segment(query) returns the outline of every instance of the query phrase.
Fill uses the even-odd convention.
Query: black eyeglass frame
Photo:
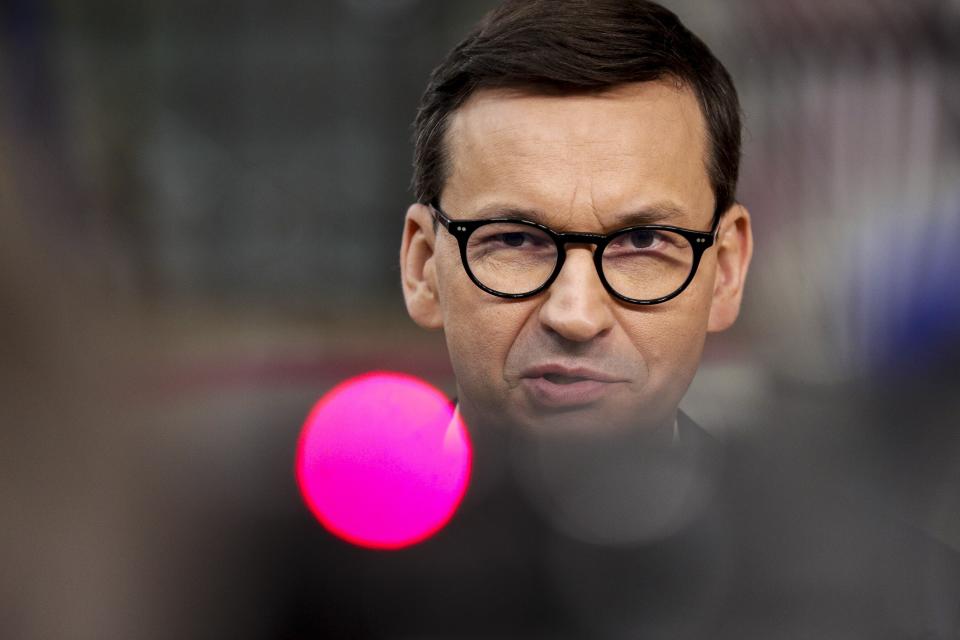
[[[482,290],[497,297],[512,299],[520,299],[534,296],[549,288],[561,272],[566,256],[566,245],[570,243],[595,245],[593,257],[598,276],[606,290],[617,299],[634,305],[652,305],[667,302],[682,293],[694,279],[704,252],[715,244],[720,218],[717,214],[710,230],[706,232],[659,224],[630,226],[605,234],[557,232],[542,224],[528,220],[513,218],[502,218],[471,220],[452,220],[441,208],[438,201],[434,200],[428,204],[433,213],[435,220],[457,239],[463,267],[471,281]],[[483,284],[471,271],[467,257],[468,238],[479,228],[492,223],[509,223],[531,226],[547,234],[555,242],[558,252],[556,265],[552,273],[541,286],[529,292],[513,294],[497,291]],[[622,234],[640,230],[661,230],[677,233],[690,242],[694,255],[689,275],[683,283],[670,294],[658,298],[646,300],[630,298],[619,293],[609,284],[603,272],[602,255],[609,242]]]

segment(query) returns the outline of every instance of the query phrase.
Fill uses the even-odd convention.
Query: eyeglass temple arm
[[[709,233],[710,233],[712,239],[712,243],[716,243],[718,239],[720,230],[720,223],[724,213],[720,213],[715,215],[712,227]]]
[[[435,199],[426,204],[431,210],[435,219],[447,229],[449,229],[452,223],[451,219],[446,216],[439,206],[439,202]]]

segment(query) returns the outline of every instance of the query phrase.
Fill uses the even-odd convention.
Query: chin
[[[633,397],[629,404],[612,402],[613,398],[607,398],[603,401],[561,406],[545,404],[516,388],[511,392],[504,392],[495,400],[471,401],[478,396],[460,392],[461,410],[469,428],[505,430],[537,436],[554,434],[564,436],[578,437],[582,435],[594,437],[632,435],[640,436],[666,428],[672,429],[676,408],[657,406],[665,403],[651,399],[646,402]]]
[[[627,410],[623,407],[614,407],[601,403],[580,406],[559,408],[525,405],[512,407],[503,413],[512,416],[511,422],[513,427],[534,436],[553,435],[577,437],[582,436],[601,437],[605,435],[614,436],[630,433],[637,434],[655,430],[661,421],[649,422],[637,418],[646,414],[639,410]]]

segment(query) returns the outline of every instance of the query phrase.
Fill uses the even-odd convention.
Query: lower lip
[[[522,378],[523,386],[535,401],[542,406],[553,408],[566,408],[586,405],[598,401],[613,389],[616,383],[589,379],[581,380],[567,384],[560,384],[552,382],[543,377]]]

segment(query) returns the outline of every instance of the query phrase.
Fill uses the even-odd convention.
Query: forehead
[[[467,217],[488,207],[501,204],[543,213],[549,224],[583,230],[614,227],[616,214],[667,204],[678,213],[668,222],[702,227],[713,213],[713,195],[706,169],[707,147],[706,127],[697,99],[690,90],[670,80],[624,85],[601,93],[558,95],[515,90],[479,90],[453,115],[446,136],[451,167],[443,195],[444,206],[451,212]]]

